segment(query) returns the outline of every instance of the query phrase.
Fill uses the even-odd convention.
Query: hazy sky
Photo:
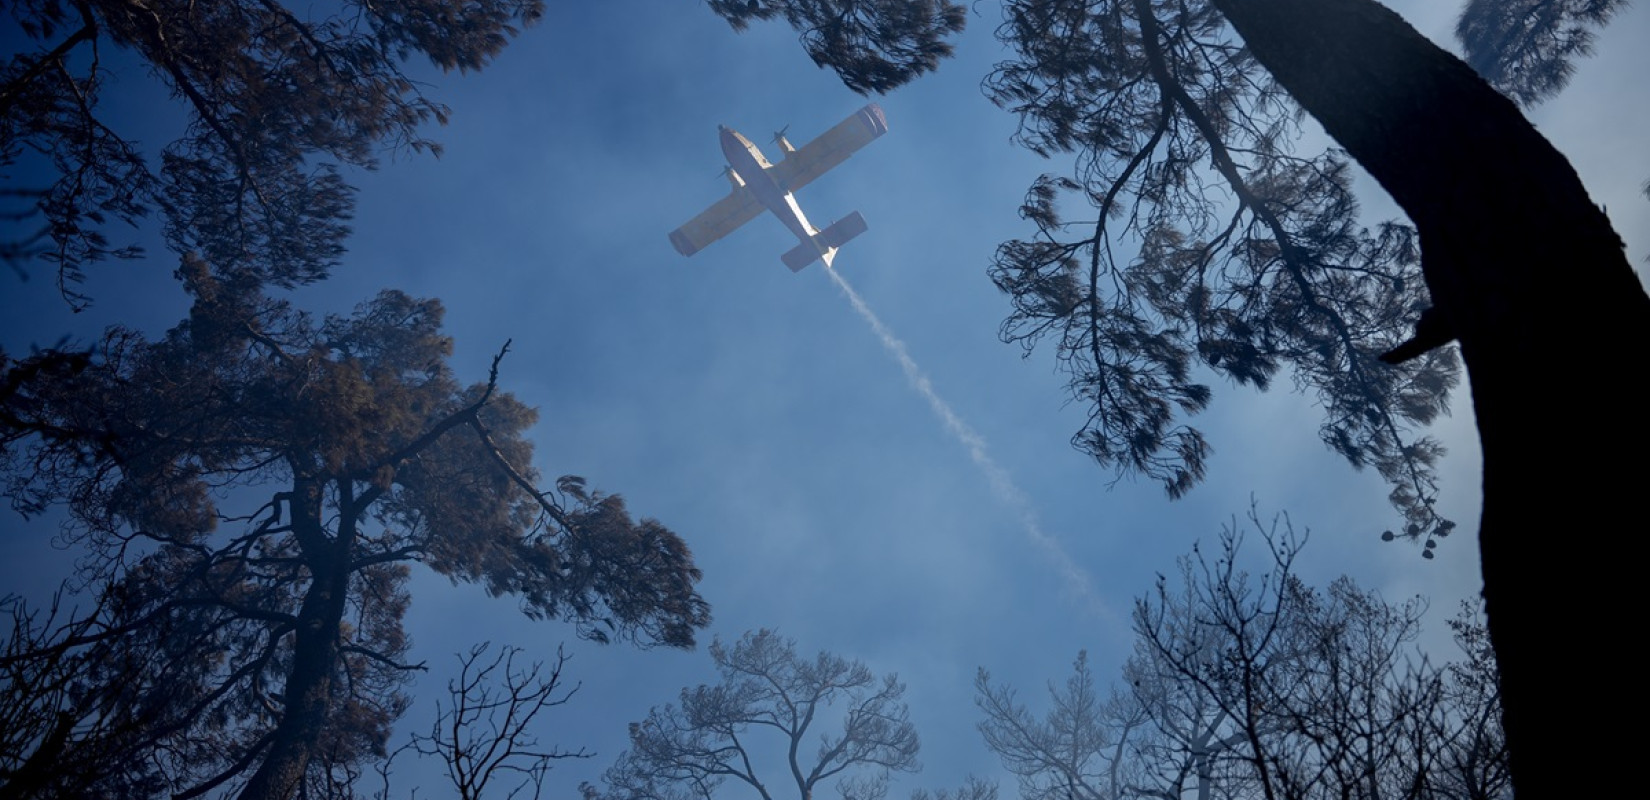
[[[727,192],[715,127],[724,122],[763,146],[781,125],[798,147],[867,102],[810,63],[789,28],[773,23],[736,36],[700,3],[551,3],[547,15],[479,75],[429,76],[431,95],[453,107],[443,158],[404,156],[357,180],[362,189],[350,254],[333,279],[299,293],[305,308],[343,311],[385,287],[443,299],[461,377],[482,380],[490,356],[513,338],[500,383],[539,410],[537,466],[547,478],[573,472],[682,534],[695,551],[715,620],[704,640],[775,626],[807,652],[826,649],[901,675],[923,744],[924,773],[899,780],[890,796],[1002,772],[974,730],[973,675],[982,666],[1035,702],[1048,680],[1062,681],[1080,648],[1108,681],[1131,649],[1129,608],[1177,558],[1254,503],[1313,532],[1299,571],[1318,586],[1345,572],[1397,600],[1419,592],[1432,598],[1434,631],[1461,598],[1477,592],[1478,455],[1464,390],[1436,432],[1451,448],[1442,468],[1442,508],[1462,525],[1433,561],[1377,535],[1397,523],[1378,475],[1355,472],[1317,440],[1318,408],[1282,385],[1265,396],[1217,382],[1214,406],[1197,420],[1215,448],[1208,481],[1174,503],[1154,484],[1119,482],[1068,445],[1088,410],[1068,397],[1046,348],[1028,358],[996,337],[1009,306],[984,273],[997,244],[1033,230],[1015,211],[1036,174],[1065,168],[1011,146],[1014,118],[985,101],[978,83],[1005,52],[993,37],[998,7],[979,3],[955,57],[934,74],[881,99],[891,131],[797,196],[818,226],[858,209],[871,227],[841,251],[835,265],[907,354],[903,365],[817,264],[793,276],[778,259],[796,240],[766,215],[689,259],[675,253],[665,235]],[[423,726],[460,650],[482,639],[524,646],[546,658],[566,641],[580,694],[551,718],[543,739],[598,752],[596,759],[560,764],[547,783],[553,797],[597,776],[625,746],[625,725],[712,675],[709,655],[585,644],[566,625],[525,620],[514,603],[416,571],[410,627],[417,657],[432,665],[406,724]],[[1649,126],[1650,8],[1624,11],[1564,95],[1531,113],[1609,211],[1640,269],[1650,248],[1650,205],[1638,191],[1650,174]],[[0,341],[11,351],[122,319],[164,330],[185,308],[167,258],[100,270],[89,286],[99,307],[71,320],[42,276],[26,285],[0,274]],[[48,586],[47,529],[11,518],[0,524],[0,585],[32,591]],[[1400,9],[1446,47],[1454,10],[1415,0]],[[1375,191],[1365,192],[1366,221],[1376,223],[1391,205]],[[135,75],[126,101],[137,114],[147,96]],[[164,119],[144,120],[165,141]]]

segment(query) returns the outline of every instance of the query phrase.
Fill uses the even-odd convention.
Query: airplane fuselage
[[[749,191],[796,236],[804,243],[814,242],[814,235],[818,232],[809,222],[789,189],[780,185],[769,171],[771,165],[757,146],[741,134],[725,126],[719,126],[720,144],[729,167]],[[829,255],[834,254],[834,249],[815,246],[829,264]]]
[[[803,146],[796,149],[781,133],[774,135],[782,160],[771,164],[750,140],[724,125],[719,125],[719,143],[728,166],[725,173],[731,185],[730,192],[668,235],[673,249],[688,257],[769,210],[800,240],[799,244],[781,255],[780,260],[794,273],[817,260],[829,267],[839,248],[868,229],[864,218],[857,210],[839,218],[821,230],[810,223],[792,194],[837,166],[869,142],[887,132],[887,122],[879,105],[868,104]]]

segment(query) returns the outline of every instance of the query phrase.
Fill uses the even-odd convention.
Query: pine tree
[[[184,797],[236,785],[244,798],[282,798],[348,781],[364,759],[381,757],[389,726],[407,705],[397,690],[410,665],[401,622],[409,601],[404,585],[412,563],[517,599],[528,617],[570,621],[587,638],[689,648],[709,618],[690,551],[676,534],[653,519],[633,520],[623,501],[568,475],[542,490],[525,433],[537,415],[498,387],[501,351],[485,384],[460,385],[447,364],[453,344],[440,333],[441,305],[387,290],[349,315],[316,320],[258,292],[254,281],[220,282],[200,259],[186,258],[181,272],[195,300],[190,318],[157,341],[118,327],[107,333],[80,364],[33,371],[28,360],[3,366],[31,377],[0,402],[0,453],[8,498],[26,512],[66,506],[72,537],[85,552],[78,581],[96,592],[96,611],[56,630],[23,625],[24,647],[0,657],[9,669],[69,658],[75,677],[67,692],[11,694],[5,702],[33,704],[36,720],[67,714],[73,723],[49,773],[8,788],[16,797],[135,792],[157,785]],[[31,753],[4,753],[17,770]]]

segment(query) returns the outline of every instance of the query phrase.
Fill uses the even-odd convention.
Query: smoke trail
[[[971,459],[985,476],[998,499],[1012,507],[1018,514],[1025,533],[1051,560],[1064,581],[1068,592],[1082,601],[1091,611],[1113,623],[1120,623],[1119,618],[1099,597],[1089,576],[1065,550],[1059,542],[1043,530],[1027,496],[1018,488],[1007,471],[990,456],[984,439],[955,413],[934,389],[930,380],[909,354],[905,344],[888,329],[852,287],[832,268],[826,266],[825,271],[899,364],[909,383],[923,396],[949,433],[968,450]]]

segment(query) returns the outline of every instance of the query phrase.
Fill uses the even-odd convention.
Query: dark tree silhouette
[[[323,9],[273,0],[152,0],[148,2],[20,0],[7,4],[6,36],[17,38],[0,69],[0,164],[7,174],[0,217],[8,224],[0,254],[20,275],[39,257],[54,265],[61,292],[75,305],[88,301],[76,288],[88,264],[105,258],[135,256],[134,247],[110,243],[114,223],[136,224],[154,213],[163,218],[166,241],[177,251],[199,251],[219,271],[286,286],[321,279],[338,262],[354,198],[341,166],[372,167],[383,148],[439,149],[420,133],[425,121],[445,121],[447,109],[423,96],[404,68],[418,55],[444,70],[479,70],[523,26],[542,15],[542,0],[421,0],[392,3],[350,1]],[[108,119],[101,104],[113,63],[136,58],[182,105],[188,121],[181,136],[155,155]],[[122,69],[123,80],[137,80],[140,70]]]
[[[1609,755],[1623,745],[1583,743],[1559,731],[1589,726],[1633,676],[1627,667],[1575,656],[1642,605],[1630,567],[1547,539],[1559,530],[1610,531],[1634,515],[1632,470],[1587,470],[1583,467],[1650,451],[1650,420],[1629,416],[1604,435],[1568,435],[1558,430],[1531,431],[1531,420],[1578,421],[1593,418],[1615,398],[1629,397],[1647,377],[1641,350],[1650,321],[1650,300],[1628,264],[1620,240],[1567,161],[1501,96],[1462,62],[1423,38],[1394,14],[1368,1],[1220,3],[1254,54],[1349,153],[1382,184],[1415,223],[1421,239],[1427,283],[1449,331],[1459,340],[1471,383],[1484,456],[1484,508],[1480,534],[1489,630],[1498,656],[1514,775],[1521,795],[1534,798],[1609,793],[1615,783],[1608,775],[1578,775],[1561,765]],[[1536,364],[1558,360],[1576,380],[1531,380]],[[1558,699],[1548,689],[1554,681],[1579,687],[1581,695]]]
[[[854,0],[709,0],[710,8],[729,22],[736,32],[744,30],[754,21],[782,18],[800,32],[804,49],[819,67],[834,69],[849,88],[859,92],[885,92],[937,68],[939,62],[954,51],[948,37],[964,29],[966,8],[946,0],[908,0],[861,2]]]
[[[938,789],[931,792],[924,789],[913,790],[910,800],[998,800],[998,788],[994,782],[970,775],[963,784],[955,789]]]
[[[1136,646],[1119,683],[1105,693],[1081,654],[1065,687],[1051,688],[1047,712],[1039,718],[1008,686],[994,686],[983,669],[976,683],[985,741],[1019,780],[1021,798],[1032,800],[1212,797],[1305,800],[1312,798],[1507,798],[1511,796],[1492,659],[1476,614],[1466,613],[1451,622],[1468,657],[1437,669],[1412,649],[1425,604],[1417,600],[1394,604],[1341,578],[1322,591],[1308,587],[1291,572],[1302,541],[1250,516],[1271,547],[1272,563],[1260,574],[1248,574],[1236,565],[1242,535],[1228,527],[1212,560],[1197,552],[1182,560],[1178,587],[1161,580],[1155,593],[1136,602]]]
[[[1433,516],[1429,464],[1437,448],[1399,435],[1440,408],[1449,373],[1439,347],[1456,340],[1471,383],[1485,467],[1480,543],[1488,625],[1501,671],[1506,728],[1519,794],[1532,798],[1615,793],[1614,776],[1567,765],[1631,760],[1627,743],[1565,734],[1607,727],[1612,699],[1633,694],[1637,675],[1597,647],[1642,607],[1630,561],[1552,538],[1574,530],[1605,537],[1639,515],[1635,470],[1611,466],[1650,452],[1650,420],[1626,410],[1645,382],[1650,299],[1626,259],[1620,240],[1565,158],[1472,67],[1431,42],[1375,0],[1202,0],[1198,2],[1025,0],[1009,3],[1008,32],[1028,64],[1049,64],[1016,98],[1037,137],[1055,149],[1076,146],[1080,180],[1048,179],[1035,186],[1025,212],[1040,224],[1054,223],[1052,200],[1063,189],[1094,203],[1100,234],[1112,213],[1146,231],[1155,213],[1194,221],[1141,241],[1140,263],[1161,262],[1144,276],[1113,272],[1108,238],[1099,234],[1071,245],[1041,240],[1007,251],[1011,264],[1049,264],[1044,269],[995,271],[1019,303],[1009,333],[1060,331],[1071,354],[1088,348],[1072,390],[1095,402],[1097,454],[1162,474],[1172,490],[1200,473],[1201,439],[1170,424],[1176,408],[1195,411],[1207,399],[1185,376],[1192,342],[1204,363],[1243,381],[1269,375],[1269,356],[1290,357],[1329,410],[1325,436],[1339,451],[1383,469],[1407,518],[1403,534],[1430,542],[1449,525]],[[1343,161],[1348,157],[1375,178],[1403,210],[1415,230],[1387,225],[1368,238],[1346,227]],[[1313,117],[1346,153],[1308,160],[1273,155],[1295,116],[1291,102]],[[1585,5],[1557,4],[1558,41],[1576,41],[1571,19],[1603,21]],[[1391,368],[1368,361],[1404,316],[1415,320],[1416,335],[1384,355]],[[1135,189],[1164,171],[1175,194],[1161,199]],[[1416,256],[1430,306],[1425,316],[1412,271]],[[1144,300],[1166,325],[1135,319]],[[1257,371],[1221,366],[1234,356]],[[1582,420],[1604,420],[1596,430],[1576,430]],[[1564,59],[1577,49],[1544,49]]]
[[[822,783],[834,780],[843,800],[882,800],[889,772],[917,770],[918,738],[901,698],[905,688],[892,673],[879,680],[864,664],[822,652],[812,659],[798,655],[793,642],[768,629],[747,633],[730,648],[716,641],[709,650],[723,678],[722,684],[682,690],[680,705],[653,709],[646,721],[630,725],[631,748],[607,771],[605,794],[586,784],[586,795],[612,800],[712,800],[723,796],[722,784],[730,777],[764,800],[773,800],[779,790],[762,777],[794,786],[797,800],[813,800]],[[820,733],[814,755],[808,755],[810,733],[828,724],[838,703],[842,704],[840,733]],[[764,769],[765,755],[784,753],[782,762]]]
[[[1602,27],[1627,4],[1624,0],[1469,0],[1458,22],[1456,33],[1464,47],[1467,62],[1491,84],[1522,105],[1529,106],[1556,94],[1566,86],[1574,70],[1574,58],[1591,54],[1595,28]]]
[[[0,798],[94,796],[106,785],[153,788],[159,783],[152,764],[133,756],[131,744],[142,738],[127,721],[98,713],[105,696],[120,690],[111,686],[107,692],[89,691],[81,669],[89,659],[56,646],[61,640],[82,638],[94,633],[102,613],[85,613],[66,621],[65,593],[59,592],[45,612],[31,609],[17,596],[0,601],[12,619],[0,658]]]
[[[594,757],[591,752],[542,746],[534,729],[542,727],[541,714],[569,702],[579,687],[565,687],[562,674],[569,658],[559,646],[553,663],[537,662],[524,666],[517,661],[525,652],[519,647],[502,647],[489,659],[489,644],[480,644],[460,657],[460,675],[448,683],[446,704],[437,700],[437,714],[427,734],[416,733],[379,768],[385,787],[374,797],[385,800],[400,796],[390,790],[390,777],[395,757],[407,752],[441,761],[459,799],[469,800],[489,797],[488,787],[509,786],[506,800],[520,796],[541,797],[544,778],[557,760]]]
[[[481,582],[494,595],[514,595],[530,617],[568,620],[587,638],[690,647],[709,610],[694,588],[700,575],[683,540],[655,520],[633,521],[621,498],[589,490],[571,475],[541,491],[524,432],[537,415],[497,387],[500,353],[485,384],[461,386],[447,365],[452,343],[440,333],[441,306],[389,291],[346,316],[316,320],[258,292],[252,280],[221,282],[193,256],[180,271],[195,300],[190,318],[157,342],[129,330],[111,328],[76,369],[54,359],[0,402],[0,456],[8,498],[26,514],[62,504],[71,517],[66,536],[85,550],[79,582],[96,593],[96,610],[56,633],[28,633],[35,645],[0,659],[8,669],[36,658],[73,657],[77,678],[56,708],[78,721],[61,747],[77,756],[59,762],[87,766],[61,780],[125,783],[107,753],[140,753],[166,788],[183,798],[238,785],[243,798],[290,798],[300,789],[324,796],[354,779],[364,758],[381,757],[388,726],[406,706],[398,691],[407,664],[400,622],[409,600],[402,586],[414,561],[456,581]],[[36,736],[30,746],[56,746],[50,736]]]
[[[1074,396],[1092,410],[1073,443],[1105,465],[1159,479],[1176,498],[1203,477],[1208,446],[1200,432],[1180,423],[1181,416],[1203,410],[1213,394],[1192,370],[1199,363],[1234,381],[1265,388],[1281,368],[1316,396],[1327,415],[1320,429],[1324,441],[1356,466],[1372,465],[1387,479],[1409,535],[1432,541],[1454,527],[1434,512],[1436,443],[1413,432],[1441,412],[1457,374],[1453,354],[1442,350],[1390,368],[1379,357],[1399,345],[1405,325],[1426,303],[1413,230],[1390,222],[1372,231],[1358,227],[1346,159],[1333,153],[1304,158],[1289,151],[1299,126],[1293,109],[1205,3],[1159,21],[1139,4],[1112,3],[1091,14],[1085,4],[1012,2],[1000,36],[1019,56],[998,66],[985,85],[993,101],[1021,116],[1020,142],[1040,153],[1077,152],[1075,178],[1044,176],[1033,187],[1021,212],[1039,228],[1036,238],[1003,244],[990,271],[996,284],[1014,299],[1015,312],[1003,326],[1004,338],[1027,346],[1052,337]],[[1062,197],[1089,201],[1093,219],[1070,222],[1057,209]],[[1232,202],[1215,198],[1212,183],[1224,182]]]

